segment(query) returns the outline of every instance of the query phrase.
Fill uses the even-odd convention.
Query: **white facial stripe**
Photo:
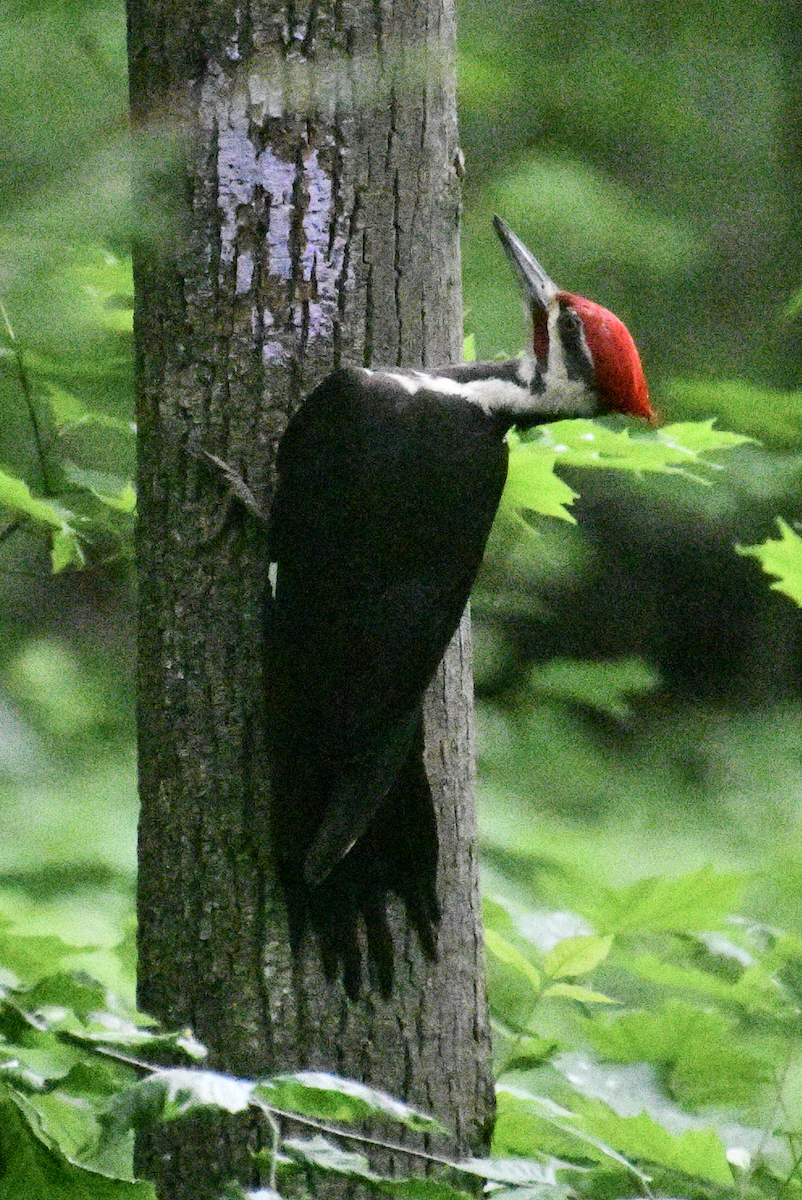
[[[268,570],[268,579],[272,595],[275,599],[278,574],[278,564],[275,562],[270,562]]]
[[[554,302],[550,305],[547,319],[549,344],[546,375],[547,383],[553,386],[559,381],[567,381],[567,370],[562,350],[562,341],[559,335],[557,324],[560,313],[559,303]]]

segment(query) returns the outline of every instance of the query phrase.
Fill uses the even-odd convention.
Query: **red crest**
[[[560,299],[568,302],[582,320],[587,343],[593,359],[598,389],[614,411],[656,422],[657,416],[651,405],[648,388],[638,352],[633,339],[623,322],[610,311],[580,296],[560,293]]]

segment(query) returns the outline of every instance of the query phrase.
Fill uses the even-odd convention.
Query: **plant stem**
[[[12,348],[21,389],[25,402],[32,430],[42,483],[42,489],[45,496],[52,496],[45,448],[37,415],[31,383],[24,361],[23,354],[2,298],[0,298],[0,311]]]

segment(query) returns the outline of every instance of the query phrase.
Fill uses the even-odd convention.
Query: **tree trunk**
[[[427,760],[438,812],[442,920],[437,964],[425,961],[398,905],[390,913],[397,951],[396,991],[389,1005],[370,993],[355,1005],[323,977],[311,939],[298,962],[289,955],[284,909],[269,855],[269,790],[262,724],[262,614],[267,581],[263,531],[252,517],[226,501],[225,489],[196,455],[203,447],[234,465],[257,495],[269,504],[275,449],[289,414],[321,376],[342,363],[425,365],[458,357],[461,337],[452,0],[320,1],[128,0],[132,107],[136,126],[148,132],[141,211],[149,215],[136,253],[139,468],[140,666],[140,1005],[171,1027],[189,1024],[209,1047],[211,1067],[247,1077],[301,1067],[329,1070],[380,1086],[438,1115],[453,1135],[440,1148],[451,1154],[482,1150],[492,1108],[477,885],[473,798],[470,633],[466,617],[427,698]],[[227,1178],[256,1183],[249,1155],[261,1131],[230,1122],[201,1120],[152,1130],[139,1146],[139,1167],[168,1198],[214,1196]]]

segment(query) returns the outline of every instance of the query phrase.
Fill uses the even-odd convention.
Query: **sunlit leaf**
[[[440,1123],[430,1116],[372,1087],[326,1073],[309,1071],[277,1076],[259,1082],[255,1090],[255,1099],[273,1107],[321,1119],[357,1124],[373,1116],[383,1116],[413,1129],[430,1131],[442,1130]]]
[[[73,515],[53,501],[35,497],[26,482],[0,469],[0,504],[14,512],[27,516],[61,531],[69,528],[69,522],[73,519]]]
[[[636,931],[687,931],[713,928],[738,906],[744,884],[743,875],[715,872],[711,867],[706,866],[693,873],[676,879],[661,876],[644,879],[621,889],[608,889],[593,914],[596,925],[612,933]]]
[[[535,990],[539,990],[541,986],[541,977],[539,972],[515,946],[494,929],[485,929],[485,944],[488,951],[501,962],[511,967],[528,981]]]
[[[778,539],[769,539],[758,545],[735,547],[740,554],[757,558],[766,573],[778,578],[770,584],[771,589],[779,591],[791,598],[796,604],[802,606],[802,537],[779,516],[776,521],[781,535]]]
[[[552,1185],[557,1181],[556,1170],[563,1165],[560,1161],[551,1159],[544,1162],[538,1159],[516,1158],[471,1158],[457,1163],[458,1169],[495,1182],[519,1185],[539,1183]]]
[[[613,430],[587,419],[576,419],[557,422],[538,428],[536,439],[525,443],[555,456],[556,464],[576,467],[611,468],[633,472],[689,473],[689,469],[705,465],[704,456],[736,447],[753,440],[743,435],[715,429],[713,420],[679,423],[648,431]]]
[[[802,429],[802,390],[784,390],[738,378],[708,379],[673,378],[662,382],[661,389],[670,398],[672,409],[692,419],[709,418],[713,413],[720,421],[759,440],[790,447],[798,445]]]
[[[545,988],[542,994],[543,998],[561,998],[572,999],[580,1002],[592,1004],[615,1004],[619,1002],[604,994],[583,986],[563,983],[555,983]]]
[[[485,930],[491,929],[501,933],[510,933],[515,931],[515,923],[513,917],[501,901],[485,895],[482,900],[482,911]]]
[[[370,1191],[397,1197],[401,1200],[469,1200],[469,1194],[454,1187],[445,1181],[432,1177],[395,1178],[382,1175],[372,1169],[369,1160],[362,1154],[344,1150],[326,1139],[317,1136],[309,1139],[287,1138],[282,1143],[282,1149],[292,1157],[304,1163],[324,1171],[342,1176],[365,1180],[371,1184]]]
[[[372,1181],[378,1177],[372,1170],[368,1158],[361,1153],[345,1150],[319,1135],[308,1138],[285,1138],[282,1142],[282,1149],[291,1156],[305,1163],[341,1175],[352,1176]]]
[[[556,980],[584,975],[595,969],[608,955],[613,943],[613,935],[608,935],[603,937],[591,936],[581,936],[562,938],[546,956],[543,965],[544,971],[548,978]]]
[[[621,1117],[602,1101],[582,1100],[580,1106],[581,1115],[587,1128],[630,1159],[656,1164],[727,1187],[731,1185],[732,1176],[726,1156],[726,1150],[718,1134],[712,1129],[673,1134],[645,1113],[632,1117]]]
[[[554,473],[556,454],[545,454],[537,447],[511,439],[507,481],[502,499],[502,505],[508,509],[533,511],[542,515],[558,517],[575,524],[575,519],[567,508],[579,495]]]
[[[715,429],[713,421],[680,423],[649,431],[613,430],[587,419],[570,419],[541,426],[524,440],[513,432],[508,437],[510,452],[508,478],[501,504],[508,510],[529,510],[575,522],[567,508],[577,497],[577,493],[555,474],[555,467],[563,466],[622,470],[638,474],[653,472],[690,475],[699,481],[706,482],[698,473],[699,469],[716,465],[705,457],[753,440],[743,435]]]
[[[64,283],[77,296],[82,304],[82,314],[87,321],[111,332],[131,332],[133,328],[133,285],[131,257],[120,258],[102,246],[90,245],[82,248],[64,272]]]
[[[503,1059],[503,1073],[518,1070],[530,1070],[540,1066],[552,1056],[557,1048],[557,1043],[541,1038],[518,1034],[514,1039],[512,1052]],[[498,1030],[511,1036],[511,1031]]]
[[[673,1000],[648,1010],[632,1011],[607,1021],[586,1021],[585,1032],[595,1049],[606,1058],[621,1063],[647,1062],[661,1067],[671,1095],[682,1105],[692,1108],[719,1103],[749,1103],[767,1077],[766,1063],[755,1057],[745,1039],[739,1038],[736,1020],[729,1015],[683,1001]]]
[[[52,535],[51,561],[54,574],[58,574],[68,566],[82,567],[85,563],[85,556],[79,538],[73,530],[57,530]]]
[[[578,1155],[599,1161],[612,1160],[643,1182],[648,1182],[648,1176],[633,1162],[606,1141],[584,1128],[579,1114],[558,1105],[550,1099],[510,1085],[500,1085],[497,1089],[497,1117],[493,1148],[501,1156],[512,1154],[530,1157],[546,1154],[559,1154],[560,1158]],[[558,1131],[559,1140],[555,1142],[549,1135],[549,1130]]]
[[[79,397],[56,385],[45,382],[51,407],[56,425],[60,432],[84,426],[96,426],[108,428],[124,434],[129,437],[135,435],[136,427],[134,423],[96,410],[89,409]]]
[[[791,1008],[778,980],[759,966],[748,968],[735,983],[731,983],[710,972],[689,965],[668,962],[654,954],[644,953],[626,959],[628,967],[643,978],[661,986],[709,998],[723,1004],[758,1014],[790,1015],[795,1010]]]

